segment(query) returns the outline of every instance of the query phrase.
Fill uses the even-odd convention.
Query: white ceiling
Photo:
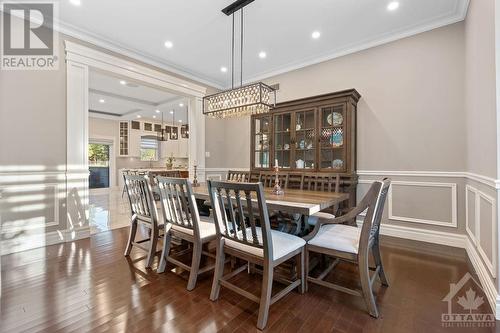
[[[152,87],[145,86],[139,83],[127,81],[122,78],[112,76],[108,74],[95,71],[90,71],[89,78],[89,102],[90,116],[110,119],[123,120],[139,119],[138,116],[142,119],[147,119],[161,122],[161,115],[163,114],[165,123],[174,121],[178,124],[180,119],[183,124],[187,124],[187,99]],[[121,84],[121,81],[126,81],[125,85]],[[160,109],[160,114],[155,111]],[[174,114],[170,113],[174,110]]]
[[[259,79],[329,59],[459,21],[464,19],[469,0],[399,0],[400,6],[396,11],[387,11],[387,5],[391,0],[257,0],[245,8],[244,81]],[[219,87],[230,86],[230,18],[220,12],[234,0],[151,0],[147,1],[127,0],[81,0],[81,6],[72,5],[69,0],[62,0],[60,10],[60,25],[63,32],[70,34],[197,80]],[[315,40],[310,37],[314,30],[320,31],[321,37]],[[268,56],[264,59],[258,58],[259,51],[265,51]],[[163,45],[168,40],[174,44],[169,50]],[[229,69],[227,73],[220,72],[221,65]]]

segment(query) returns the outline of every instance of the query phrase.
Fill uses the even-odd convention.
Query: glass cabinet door
[[[316,151],[316,139],[315,130],[316,126],[315,117],[315,109],[310,109],[312,110],[296,111],[294,119],[294,127],[295,133],[293,141],[294,141],[294,163],[292,167],[298,169],[315,169]]]
[[[346,169],[346,151],[344,143],[346,130],[345,126],[346,108],[344,103],[336,105],[321,107],[319,111],[320,123],[320,139],[319,168],[323,170],[328,170],[336,172],[344,172]]]
[[[274,123],[274,140],[273,144],[274,148],[274,157],[273,166],[276,166],[276,162],[279,168],[291,168],[291,158],[292,142],[291,138],[292,114],[290,113],[276,114],[273,119]]]
[[[270,168],[270,142],[271,116],[263,116],[254,118],[254,153],[254,168]]]

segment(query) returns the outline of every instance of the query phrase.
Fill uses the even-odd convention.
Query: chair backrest
[[[304,190],[325,191],[328,192],[340,192],[340,174],[332,174],[310,173],[304,173],[302,176],[301,189]]]
[[[199,229],[200,216],[198,210],[190,181],[184,178],[173,178],[157,176],[158,188],[160,195],[160,202],[165,224],[173,224],[192,230],[195,238],[200,238]]]
[[[289,173],[288,174],[288,178],[287,189],[301,189],[303,173],[297,172],[291,172]]]
[[[375,181],[371,186],[367,193],[360,203],[360,205],[367,205],[368,210],[364,219],[360,237],[359,252],[366,251],[376,242],[378,241],[381,220],[382,218],[384,207],[388,192],[391,183],[390,179],[385,178],[381,181]]]
[[[229,170],[227,174],[226,180],[228,181],[239,182],[249,182],[250,180],[250,172],[243,171],[239,171]]]
[[[217,234],[218,238],[226,238],[243,244],[262,249],[264,253],[264,258],[272,258],[272,243],[269,218],[263,187],[261,183],[245,183],[213,181],[208,181],[208,191],[210,196],[211,204],[213,208]],[[261,233],[257,233],[257,219],[260,223]]]
[[[263,185],[263,187],[274,187],[276,175],[274,171],[261,171],[259,175],[259,180]],[[286,172],[279,172],[278,176],[280,181],[280,187],[284,189],[288,188],[288,184],[289,174]]]
[[[156,227],[158,223],[158,216],[149,178],[147,176],[131,175],[124,175],[125,184],[129,200],[132,215],[136,215],[138,219],[145,222],[149,222]]]

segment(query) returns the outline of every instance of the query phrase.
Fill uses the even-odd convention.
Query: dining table
[[[264,194],[269,212],[274,211],[285,212],[296,217],[296,222],[297,226],[293,233],[297,234],[306,227],[308,226],[307,221],[309,216],[340,203],[349,199],[349,194],[345,193],[292,189],[284,189],[284,193],[278,195],[273,193],[273,187],[264,187]],[[198,200],[209,201],[208,187],[206,183],[200,183],[199,186],[193,187],[193,195]],[[253,197],[252,199],[255,203],[257,199]]]

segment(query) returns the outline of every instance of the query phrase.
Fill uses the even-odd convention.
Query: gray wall
[[[495,60],[495,2],[491,0],[485,1],[471,1],[465,24],[465,109],[467,148],[467,171],[473,173],[497,179],[497,155],[496,138],[498,129],[496,127],[496,83]],[[497,223],[496,218],[497,214],[496,191],[494,187],[485,185],[477,181],[468,179],[466,183],[467,187],[467,234],[477,252],[480,259],[488,267],[488,275],[492,278],[497,270],[498,252]]]

